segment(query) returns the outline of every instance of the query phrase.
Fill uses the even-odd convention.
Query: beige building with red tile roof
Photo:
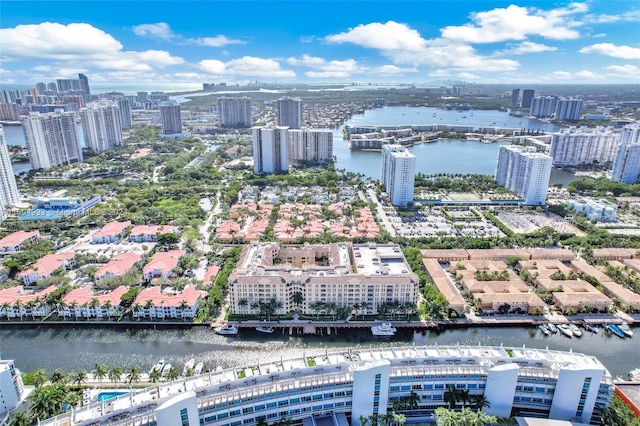
[[[186,254],[186,250],[173,250],[166,252],[156,252],[150,261],[143,268],[143,279],[146,281],[150,281],[155,278],[171,278],[176,276],[176,274],[173,270],[178,264],[180,258]]]
[[[44,278],[51,277],[54,271],[60,268],[68,270],[72,268],[76,265],[75,257],[75,253],[71,252],[63,252],[65,253],[48,254],[39,259],[32,268],[19,273],[19,276],[22,282],[26,285],[32,284]]]
[[[511,257],[516,257],[522,260],[526,260],[530,259],[531,254],[528,250],[524,249],[500,249],[468,249],[469,257],[470,260],[494,260],[499,261],[504,260]]]
[[[460,260],[469,260],[469,253],[464,249],[424,249],[420,251],[424,259],[425,258],[432,258],[436,259],[440,262],[445,263]]]
[[[115,242],[121,239],[120,238],[125,236],[126,230],[131,225],[131,221],[127,221],[121,222],[117,221],[113,221],[103,226],[100,230],[96,231],[91,234],[92,243],[97,244]]]
[[[135,253],[126,252],[124,253],[119,253],[113,256],[109,262],[98,269],[95,274],[94,278],[96,282],[99,282],[100,280],[122,276],[134,267],[134,265],[142,260],[142,256]]]
[[[436,258],[427,258],[423,260],[423,264],[429,277],[438,290],[440,292],[444,295],[448,303],[448,308],[454,310],[460,315],[464,313],[466,302],[458,289],[446,273]]]
[[[140,292],[135,301],[132,310],[133,316],[137,318],[157,318],[161,319],[166,318],[193,318],[196,314],[200,300],[204,298],[206,293],[197,289],[193,286],[189,285],[181,292],[174,292],[169,288],[163,291],[160,286],[155,286],[149,287]],[[135,308],[139,305],[139,309]]]
[[[583,260],[576,260],[572,262],[572,269],[577,272],[581,272],[598,280],[598,281],[603,288],[605,296],[619,300],[621,308],[631,308],[640,311],[640,294],[636,293],[629,289],[615,282],[602,271]]]
[[[52,285],[42,290],[37,292],[33,290],[28,290],[21,286],[16,286],[0,290],[0,317],[5,317],[9,319],[18,317],[22,318],[27,316],[43,318],[51,312],[51,305],[43,303],[47,295],[56,290],[56,286]]]
[[[534,249],[528,250],[530,253],[530,260],[553,260],[570,261],[575,259],[575,255],[573,251],[569,249],[555,248],[550,249]]]
[[[37,241],[41,234],[37,231],[26,232],[21,230],[10,234],[0,239],[0,256],[9,254],[14,253],[22,249],[22,245],[27,242],[32,241]]]
[[[159,234],[179,233],[179,229],[177,226],[165,225],[137,225],[132,228],[129,237],[131,242],[136,242],[140,243],[145,242],[156,242]]]
[[[212,265],[210,266],[209,266],[204,276],[203,281],[203,285],[206,286],[212,286],[219,272],[220,268],[220,266],[216,265]]]
[[[598,249],[593,249],[592,259],[596,260],[614,260],[631,259],[635,257],[640,257],[640,256],[635,256],[637,249],[615,248],[602,248]]]
[[[119,306],[123,295],[129,290],[125,286],[120,286],[111,291],[103,292],[95,292],[92,286],[84,286],[84,287],[73,289],[64,297],[64,306],[60,307],[58,311],[60,315],[64,317],[87,318],[99,318],[116,316],[122,313],[122,308]]]

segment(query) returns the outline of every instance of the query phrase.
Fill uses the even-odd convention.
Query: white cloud
[[[591,71],[585,70],[584,70],[576,73],[575,72],[576,77],[578,77],[585,80],[600,80],[604,79],[604,76],[595,73]]]
[[[633,22],[640,22],[640,10],[631,10],[624,13],[616,15],[603,14],[597,15],[586,15],[583,20],[587,23],[593,23],[597,24],[602,23],[611,23],[628,21]]]
[[[241,40],[237,39],[230,39],[223,35],[219,35],[214,37],[207,37],[191,39],[187,39],[186,42],[204,46],[220,47],[232,44],[245,44],[245,42]]]
[[[480,78],[480,77],[476,75],[471,73],[463,72],[464,73],[459,73],[458,72],[457,77],[464,80],[474,80]]]
[[[414,68],[403,68],[388,64],[376,67],[369,67],[361,65],[353,59],[327,61],[326,59],[306,54],[299,58],[291,57],[287,59],[287,63],[294,66],[303,66],[313,69],[304,73],[307,77],[314,78],[348,78],[354,75],[363,74],[368,74],[374,76],[387,75],[399,75],[418,71]]]
[[[135,35],[142,36],[147,36],[152,38],[156,38],[164,40],[172,40],[175,36],[167,23],[163,22],[153,24],[143,24],[133,27],[133,31]]]
[[[622,46],[611,44],[613,43],[601,43],[588,46],[583,48],[578,51],[581,53],[596,53],[612,57],[624,59],[640,59],[640,48],[636,48],[622,45]]]
[[[20,25],[14,28],[0,29],[0,37],[3,41],[3,55],[9,58],[38,60],[55,60],[55,66],[72,68],[92,66],[103,69],[148,71],[154,68],[163,68],[168,66],[181,64],[185,62],[183,58],[172,56],[169,52],[158,50],[136,51],[123,51],[121,43],[110,35],[99,29],[84,23],[74,23],[66,25],[55,23],[46,22],[41,24],[29,25]]]
[[[414,73],[419,71],[415,67],[409,68],[404,68],[398,67],[394,65],[382,65],[384,66],[377,67],[372,70],[372,74],[373,73],[380,75],[388,75],[386,76],[395,75],[404,75],[408,73]]]
[[[555,47],[529,41],[525,41],[511,48],[499,51],[493,54],[497,56],[508,55],[519,55],[531,53],[539,53],[549,51],[555,51],[558,49]]]
[[[472,43],[491,43],[512,40],[524,40],[529,35],[539,35],[545,38],[560,40],[577,39],[580,35],[574,28],[581,24],[572,20],[571,16],[578,13],[584,13],[587,9],[587,5],[580,3],[572,3],[566,8],[560,8],[547,11],[535,8],[529,8],[511,5],[506,8],[499,8],[483,12],[478,12],[471,14],[472,22],[461,26],[447,26],[441,30],[442,36],[449,39]]]
[[[605,77],[588,70],[582,70],[574,73],[566,71],[555,71],[548,74],[540,77],[543,80],[552,82],[561,80],[564,81],[586,81],[601,80]]]
[[[218,75],[225,74],[230,75],[271,78],[289,78],[297,76],[294,71],[281,69],[278,61],[272,59],[268,59],[249,56],[224,62],[217,60],[203,60],[198,63],[198,67],[202,70],[210,74],[214,74]]]
[[[608,72],[609,76],[617,78],[630,79],[634,80],[637,82],[640,78],[640,67],[634,65],[629,64],[625,65],[615,65],[604,67]]]
[[[351,43],[365,47],[383,50],[417,50],[425,46],[425,41],[416,30],[409,28],[407,25],[391,21],[384,23],[373,23],[360,25],[345,32],[325,37],[325,40],[331,43]]]

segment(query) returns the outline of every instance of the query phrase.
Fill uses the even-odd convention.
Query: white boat
[[[164,359],[162,359],[156,363],[152,368],[150,371],[150,372],[157,371],[155,370],[162,372],[165,362]]]
[[[182,371],[182,376],[185,377],[189,371],[190,370],[192,370],[192,373],[195,365],[195,359],[191,358],[193,359],[189,359],[185,364]]]
[[[237,335],[238,331],[238,327],[234,324],[226,324],[226,325],[214,328],[214,330],[217,334],[224,335]]]
[[[627,323],[621,323],[623,324],[619,324],[618,327],[623,333],[629,337],[632,337],[634,333]]]
[[[566,336],[570,338],[573,336],[573,333],[567,324],[558,324],[557,327],[560,332]]]
[[[170,371],[172,366],[170,363],[166,363],[162,369],[162,373],[161,371],[163,377],[167,376],[169,372]]]
[[[570,329],[574,336],[579,337],[583,336],[582,335],[582,333],[576,325],[571,323],[572,324],[568,324],[569,329]]]
[[[549,323],[548,322],[547,327],[551,333],[556,334],[558,331],[558,329],[555,324],[551,323]]]
[[[397,330],[396,328],[391,325],[392,324],[388,322],[384,322],[379,325],[372,326],[371,328],[373,335],[378,336],[393,336]]]
[[[629,377],[630,381],[636,381],[640,382],[640,368],[638,368],[633,370],[629,373]]]
[[[550,332],[547,327],[543,324],[540,324],[538,327],[543,334],[548,335],[550,334]]]
[[[263,333],[271,334],[273,333],[275,329],[273,327],[267,326],[258,326],[257,328],[256,326],[256,331]]]
[[[202,371],[204,367],[203,363],[201,362],[200,362],[195,366],[194,370],[194,374],[197,375],[199,375]]]

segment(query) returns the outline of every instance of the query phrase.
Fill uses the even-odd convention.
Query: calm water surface
[[[4,326],[0,331],[0,352],[3,359],[14,359],[17,367],[27,372],[41,367],[49,371],[58,368],[68,371],[80,369],[90,370],[99,362],[111,367],[120,365],[124,370],[136,365],[147,371],[161,358],[180,367],[191,357],[211,368],[250,364],[287,357],[324,352],[328,348],[353,348],[362,350],[371,347],[395,345],[432,345],[436,344],[486,345],[522,347],[545,348],[586,353],[598,357],[614,376],[626,376],[630,370],[640,367],[640,358],[637,353],[639,328],[635,328],[636,336],[622,339],[599,330],[599,334],[584,333],[582,338],[568,338],[558,334],[546,337],[533,327],[470,328],[445,330],[438,333],[434,331],[399,331],[392,341],[373,338],[368,330],[351,330],[328,336],[290,336],[276,333],[267,336],[254,331],[242,330],[237,337],[218,336],[206,327],[158,330],[146,329],[118,329],[103,327],[60,328],[46,327]]]

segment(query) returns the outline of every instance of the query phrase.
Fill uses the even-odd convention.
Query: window
[[[181,426],[189,426],[189,422],[188,413],[186,408],[184,408],[180,410]]]

